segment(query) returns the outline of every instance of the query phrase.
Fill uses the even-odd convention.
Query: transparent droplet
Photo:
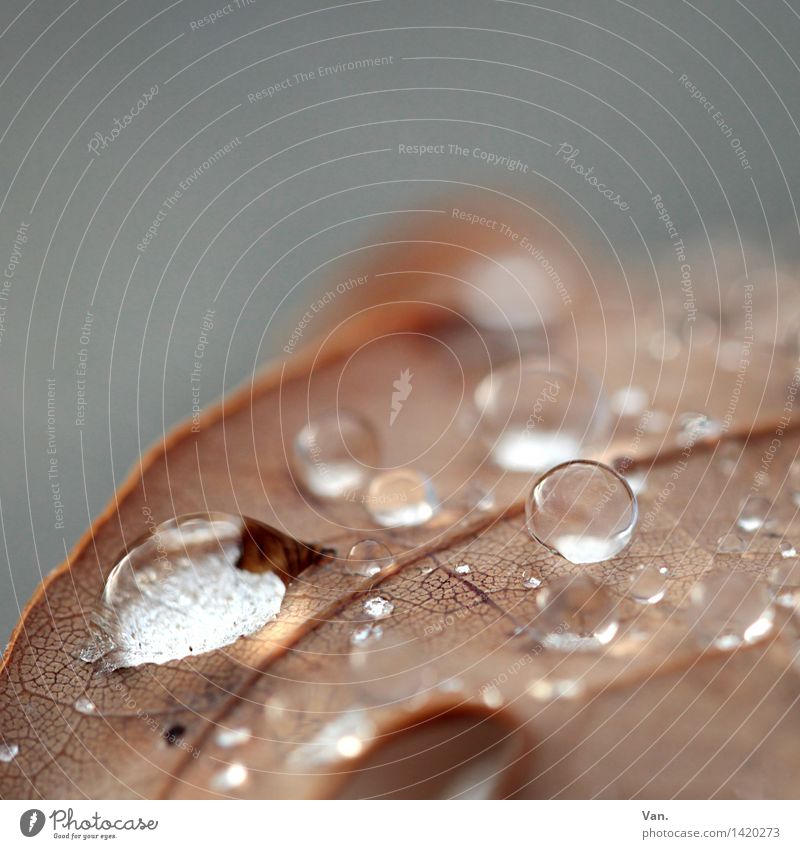
[[[293,472],[305,489],[317,497],[331,499],[345,498],[364,489],[379,459],[379,445],[374,427],[357,413],[345,410],[332,410],[309,422],[298,433],[294,443],[292,462]]]
[[[523,587],[527,589],[537,589],[543,584],[542,579],[534,571],[525,569],[523,572]]]
[[[611,641],[618,631],[619,621],[615,602],[606,589],[585,576],[566,576],[557,579],[542,588],[536,595],[537,613],[530,626],[530,632],[544,647],[563,651],[586,650],[598,650]]]
[[[580,460],[563,464],[545,473],[534,485],[526,503],[527,526],[531,535],[544,546],[573,563],[582,564],[604,561],[613,557],[625,548],[631,540],[638,518],[636,499],[627,482],[610,467],[591,461]]]
[[[800,602],[800,558],[791,557],[782,560],[768,572],[768,582],[775,602],[783,607],[796,608]]]
[[[382,473],[373,478],[368,489],[365,505],[372,519],[378,524],[385,527],[403,526],[407,527],[420,525],[429,521],[439,509],[439,502],[430,479],[421,473],[411,469],[404,468]]]
[[[390,616],[394,609],[394,606],[392,602],[380,596],[376,596],[364,600],[363,605],[363,609],[366,615],[374,619],[380,619]]]
[[[10,763],[16,758],[20,750],[18,745],[14,743],[0,742],[0,762],[5,763]]]
[[[629,577],[629,582],[628,594],[637,602],[641,604],[656,604],[662,600],[666,592],[668,572],[667,567],[650,564],[640,564]]]
[[[233,790],[243,785],[248,777],[248,771],[241,763],[232,763],[220,771],[213,777],[212,782],[213,788],[222,792]]]
[[[94,702],[86,695],[79,696],[74,703],[75,710],[86,715],[93,715],[97,713],[97,708]]]
[[[455,567],[454,572],[459,575],[466,575],[470,573],[471,569],[469,565],[465,563],[461,563]]]
[[[737,520],[737,524],[740,529],[748,533],[754,532],[761,528],[768,522],[768,518],[772,507],[771,501],[767,497],[753,495],[749,495],[743,500],[739,515]]]
[[[743,551],[746,547],[743,539],[734,533],[727,533],[717,539],[717,551],[721,553],[734,553]]]
[[[354,645],[360,645],[379,640],[383,635],[383,630],[382,626],[376,623],[367,623],[356,628],[351,635],[351,643]]]
[[[689,618],[694,636],[702,646],[730,650],[742,645],[754,643],[770,632],[773,626],[774,614],[769,593],[764,583],[753,576],[739,571],[713,573],[694,585],[690,592]]]
[[[426,576],[430,574],[434,571],[435,567],[431,565],[425,565],[419,567],[419,573],[424,576]]]
[[[278,615],[286,589],[282,576],[293,575],[322,556],[324,551],[301,543],[254,520],[222,513],[191,514],[164,522],[128,550],[108,576],[102,596],[92,614],[90,639],[79,656],[90,663],[101,659],[104,670],[164,662],[211,651],[257,631]]]
[[[565,366],[534,358],[512,363],[493,371],[482,380],[475,391],[475,404],[479,414],[477,433],[496,464],[507,470],[525,472],[539,472],[580,456],[585,447],[602,440],[607,434],[611,419],[607,400],[596,380],[585,376],[576,376]]]
[[[250,730],[246,728],[221,728],[217,730],[214,738],[217,745],[222,748],[232,748],[243,745],[250,741],[252,736]]]
[[[610,403],[612,411],[621,416],[631,417],[640,415],[646,410],[649,403],[649,398],[647,393],[643,388],[636,386],[629,386],[620,389],[613,393]]]
[[[779,549],[780,553],[783,558],[796,558],[798,554],[794,544],[786,540],[781,540],[779,544]]]
[[[349,573],[366,577],[374,577],[395,561],[387,545],[373,539],[365,539],[353,545],[348,554],[345,568]]]
[[[718,421],[702,413],[696,412],[688,412],[680,415],[679,422],[678,443],[684,447],[689,447],[700,441],[716,438],[722,433],[722,426]]]

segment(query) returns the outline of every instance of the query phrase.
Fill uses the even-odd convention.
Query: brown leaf
[[[636,540],[619,557],[587,570],[619,596],[624,633],[601,654],[544,651],[522,630],[534,617],[536,593],[522,583],[531,570],[545,581],[577,570],[532,541],[525,530],[521,502],[531,481],[495,471],[464,432],[460,416],[474,384],[492,365],[478,328],[454,316],[447,297],[408,287],[406,272],[454,266],[438,252],[391,259],[396,281],[387,280],[380,302],[346,301],[337,329],[310,351],[299,352],[206,414],[199,434],[184,425],[149,453],[65,563],[46,580],[24,613],[5,657],[0,684],[0,733],[20,754],[0,767],[2,797],[251,797],[516,795],[537,797],[798,796],[800,783],[791,754],[800,721],[792,707],[800,689],[787,638],[728,654],[701,651],[686,637],[686,592],[710,568],[739,568],[763,574],[775,560],[776,538],[757,532],[745,552],[719,554],[716,542],[735,522],[741,497],[754,485],[774,500],[776,516],[788,538],[800,536],[786,470],[800,443],[788,424],[775,425],[785,407],[791,370],[754,355],[721,441],[674,450],[675,425],[645,435],[622,423],[602,457],[633,455],[647,479]],[[289,586],[280,617],[260,632],[214,652],[158,666],[123,669],[102,677],[75,657],[88,633],[87,617],[119,552],[148,529],[149,522],[209,510],[240,513],[344,554],[359,539],[377,535],[391,547],[396,562],[372,580],[348,574],[338,561],[313,565]],[[412,465],[429,472],[446,503],[440,518],[421,529],[377,532],[360,502],[324,504],[299,492],[287,468],[291,440],[310,414],[339,404],[357,409],[379,428],[389,464]],[[667,364],[643,355],[631,312],[600,310],[589,295],[547,339],[562,357],[593,364],[609,391],[632,382],[651,388],[656,407],[670,415],[705,408],[723,420],[738,376],[707,368],[708,351],[696,346]],[[668,596],[657,609],[640,610],[623,592],[635,565],[650,562],[670,568]],[[360,647],[352,637],[365,623],[363,600],[378,594],[393,605],[379,640]],[[404,369],[414,374],[414,388],[394,426],[389,423],[391,386]],[[464,512],[464,499],[476,482],[496,490],[497,510]],[[464,228],[447,236],[451,243],[474,244],[474,234]],[[97,706],[89,715],[74,706],[84,696]],[[738,446],[733,472],[729,444]]]

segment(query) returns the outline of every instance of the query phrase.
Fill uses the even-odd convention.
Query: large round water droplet
[[[755,577],[742,571],[713,573],[697,583],[691,588],[689,616],[693,633],[701,645],[727,650],[756,642],[772,630],[774,617],[770,595],[764,583]]]
[[[493,371],[483,379],[476,389],[474,398],[479,415],[477,433],[498,466],[511,471],[538,472],[579,456],[585,446],[599,441],[606,435],[610,422],[608,403],[598,383],[591,378],[573,375],[566,366],[558,366],[541,359],[531,359],[509,364]]]
[[[191,514],[165,522],[130,548],[109,574],[102,596],[92,614],[91,640],[80,653],[81,660],[91,662],[101,659],[105,670],[169,661],[217,649],[259,629],[278,615],[285,592],[285,582],[324,554],[320,549],[305,545],[257,521],[225,513]]]
[[[403,468],[382,473],[373,478],[368,489],[365,505],[372,519],[378,524],[386,527],[403,526],[409,527],[424,524],[434,516],[439,508],[439,502],[430,479],[415,470]]]
[[[567,576],[555,580],[538,591],[536,598],[538,612],[530,625],[530,632],[545,647],[564,651],[583,650],[598,650],[611,641],[618,631],[619,621],[614,600],[604,588],[585,576]]]
[[[348,554],[345,568],[348,573],[366,577],[373,577],[379,573],[385,568],[393,563],[394,559],[389,549],[385,544],[373,539],[367,539],[358,542],[352,546]]]
[[[636,498],[627,482],[611,468],[597,462],[581,460],[563,464],[545,473],[534,485],[526,503],[527,526],[531,535],[544,546],[575,564],[595,563],[612,558],[628,545],[632,537],[638,517]]]
[[[292,462],[293,473],[310,493],[321,498],[343,498],[364,489],[379,459],[379,446],[374,428],[358,414],[343,409],[326,413],[311,421],[302,428],[295,439]]]

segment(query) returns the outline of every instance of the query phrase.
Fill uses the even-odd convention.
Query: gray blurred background
[[[651,198],[659,193],[682,234],[751,248],[791,267],[798,261],[797,185],[800,108],[800,4],[793,2],[554,0],[544,4],[487,0],[363,0],[356,2],[245,0],[3,0],[0,16],[0,358],[3,388],[0,409],[0,632],[7,636],[38,582],[59,563],[110,498],[141,453],[175,423],[249,377],[258,365],[279,354],[313,291],[330,284],[330,263],[390,234],[462,184],[515,192],[528,203],[557,203],[581,221],[581,250],[625,269],[642,269],[671,246]],[[612,204],[557,153],[568,143],[629,208]],[[450,144],[516,159],[526,168],[513,173],[476,156],[451,153]],[[445,145],[445,152],[415,156],[399,146]],[[201,374],[192,376],[198,343],[203,351]],[[655,285],[644,273],[636,285]]]

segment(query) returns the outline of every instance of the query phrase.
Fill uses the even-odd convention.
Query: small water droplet
[[[380,619],[390,616],[394,609],[394,604],[390,601],[380,596],[376,596],[364,600],[363,605],[364,612],[370,617],[376,619]]]
[[[469,565],[465,563],[461,563],[455,567],[454,572],[459,575],[466,575],[470,573],[471,569]]]
[[[404,468],[378,474],[371,481],[365,503],[367,510],[374,521],[381,526],[388,527],[400,526],[407,527],[416,526],[426,523],[435,515],[439,508],[439,502],[430,479],[415,470]]]
[[[431,565],[419,566],[419,573],[424,576],[431,574],[434,571],[435,567]]]
[[[653,564],[640,564],[629,577],[629,582],[628,594],[637,602],[641,604],[656,604],[662,600],[666,592],[668,572],[667,568],[663,566],[659,567]]]
[[[331,499],[343,498],[363,490],[379,459],[379,448],[376,433],[372,425],[355,412],[344,410],[332,410],[309,422],[298,433],[294,443],[292,467],[294,473],[306,490],[317,497]]]
[[[305,545],[252,519],[221,513],[186,515],[160,524],[152,534],[135,543],[110,572],[102,595],[93,613],[90,639],[79,655],[86,662],[101,660],[104,670],[165,662],[216,649],[257,631],[279,613],[285,591],[284,577],[295,574],[322,556],[321,550]]]
[[[394,562],[391,552],[386,545],[373,539],[365,539],[353,545],[348,554],[345,568],[348,573],[372,578]]]
[[[649,401],[648,393],[642,388],[634,385],[622,388],[613,393],[611,397],[611,407],[614,412],[621,416],[630,417],[641,415],[647,408]]]
[[[580,681],[573,679],[562,679],[546,677],[533,682],[528,689],[528,693],[534,698],[541,701],[549,701],[561,698],[570,699],[577,699],[585,692],[585,687]]]
[[[787,608],[796,608],[800,602],[800,560],[795,557],[788,557],[769,570],[768,581],[775,603]]]
[[[549,549],[575,564],[594,563],[611,559],[630,543],[638,518],[638,510],[635,497],[626,481],[612,469],[602,464],[591,461],[580,460],[560,465],[545,473],[534,485],[526,503],[527,527],[532,537]]]
[[[5,763],[10,763],[16,758],[20,750],[18,745],[14,743],[0,742],[0,762]]]
[[[745,543],[743,539],[734,533],[727,533],[717,539],[717,551],[721,553],[731,553],[740,552],[745,549]]]
[[[248,770],[240,763],[232,763],[217,773],[212,780],[212,786],[217,790],[223,792],[235,789],[243,785],[248,777]]]
[[[752,533],[764,526],[767,523],[769,514],[772,508],[772,502],[767,498],[762,496],[750,495],[743,500],[739,515],[737,520],[737,524],[740,529],[748,533]]]
[[[702,646],[730,650],[742,645],[754,643],[770,632],[773,626],[774,614],[769,593],[763,582],[743,571],[713,573],[694,585],[690,592],[690,608],[688,614],[694,636]]]
[[[492,683],[481,688],[480,693],[482,702],[489,708],[495,710],[499,709],[503,704],[503,698],[499,689]]]
[[[538,472],[579,456],[585,446],[604,437],[609,429],[611,418],[607,400],[598,382],[587,376],[576,376],[564,365],[552,363],[544,359],[533,358],[508,364],[489,373],[475,389],[474,401],[480,417],[476,432],[497,465],[511,471]]]
[[[215,743],[222,748],[232,748],[246,744],[252,737],[250,730],[246,728],[241,727],[239,728],[222,728],[218,729],[215,735]]]
[[[794,544],[786,540],[781,540],[779,543],[779,549],[780,553],[783,558],[794,558],[798,556]]]
[[[74,708],[79,712],[86,715],[92,715],[97,713],[97,708],[94,702],[86,695],[79,696],[74,703]]]
[[[722,428],[719,422],[703,413],[695,412],[686,412],[679,417],[679,430],[677,438],[680,445],[684,447],[689,447],[702,440],[706,440],[718,437],[722,432]]]
[[[379,640],[383,634],[383,628],[378,623],[367,623],[356,628],[351,635],[351,643],[354,645],[361,645],[373,641]]]
[[[529,631],[544,647],[564,651],[585,650],[598,650],[611,641],[618,631],[619,621],[615,602],[606,589],[585,576],[567,576],[556,579],[541,589],[536,596],[538,612],[531,624]]]
[[[542,580],[535,572],[528,570],[523,570],[523,587],[527,589],[537,589],[543,584]]]

